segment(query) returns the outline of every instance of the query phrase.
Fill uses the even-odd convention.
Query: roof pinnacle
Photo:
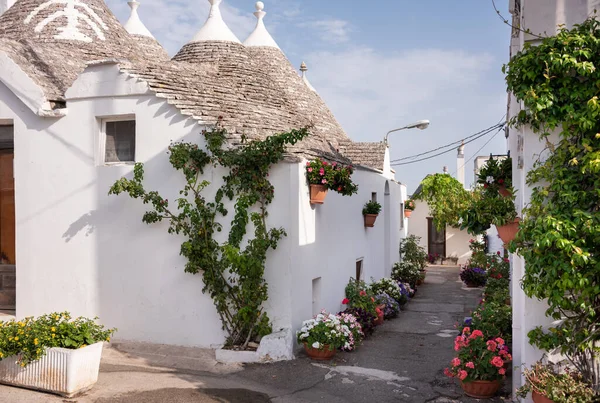
[[[304,61],[301,63],[300,70],[302,73],[301,77],[305,84],[311,91],[316,92],[316,90],[311,84],[308,79],[306,75],[306,73],[308,70],[308,68],[305,62]]]
[[[129,33],[133,35],[139,35],[149,37],[153,39],[155,38],[142,22],[139,17],[137,10],[141,3],[136,0],[132,0],[127,2],[131,9],[130,17],[124,25],[125,30]]]
[[[267,13],[264,10],[264,4],[262,1],[258,1],[255,5],[257,11],[253,13],[257,18],[257,24],[255,29],[249,36],[244,43],[245,46],[253,47],[257,47],[261,46],[266,47],[273,47],[279,49],[279,47],[267,30],[264,24],[264,18]]]
[[[191,42],[214,41],[226,41],[240,43],[239,39],[235,35],[229,28],[224,21],[221,14],[220,7],[222,0],[207,0],[211,5],[210,11],[207,19],[203,27],[196,33]]]

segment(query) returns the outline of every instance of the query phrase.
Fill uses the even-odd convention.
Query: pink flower
[[[499,337],[494,340],[501,346],[502,346],[506,343],[505,342],[502,338]]]
[[[363,290],[362,289],[359,293],[360,296],[365,296],[366,294],[367,293]]]
[[[504,360],[500,356],[496,356],[489,362],[493,365],[499,368],[502,368],[504,364]]]
[[[327,180],[326,179],[322,179],[321,183],[322,181],[322,184],[326,184],[327,182]]]
[[[508,263],[509,261],[509,259],[507,258],[502,259],[504,260],[504,262]]]
[[[445,368],[444,370],[444,374],[449,377],[454,377],[454,376],[450,370],[449,368]]]
[[[466,367],[469,368],[474,369],[475,367],[473,362],[468,362],[467,364],[466,362]]]
[[[474,339],[478,337],[483,337],[483,333],[479,330],[476,330],[472,332],[472,333],[469,337],[472,339]]]
[[[319,172],[320,175],[323,176],[325,172],[323,168],[321,168]]]
[[[498,371],[499,374],[501,375],[505,375],[505,370],[504,368],[500,368]]]
[[[470,331],[470,327],[464,327],[462,332],[463,334],[470,333],[471,329]]]
[[[454,367],[456,367],[460,365],[461,363],[460,359],[457,357],[456,357],[451,361],[451,365]]]
[[[310,164],[311,163],[307,161],[306,166],[309,166]]]
[[[467,371],[463,370],[460,370],[458,374],[458,378],[461,380],[464,380],[468,375]]]
[[[309,171],[307,172],[312,172],[313,170],[314,169],[309,167],[307,170]]]
[[[349,299],[348,298],[344,298],[342,301],[343,302],[341,303],[345,305],[349,303]]]
[[[487,349],[490,351],[496,351],[497,347],[497,343],[495,341],[491,340],[490,340],[486,342],[487,346]]]

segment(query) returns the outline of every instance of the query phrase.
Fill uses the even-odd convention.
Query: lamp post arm
[[[384,142],[387,146],[388,142],[388,138],[389,134],[406,129],[407,129],[407,126],[404,127],[392,130],[388,132],[387,133],[385,137]]]

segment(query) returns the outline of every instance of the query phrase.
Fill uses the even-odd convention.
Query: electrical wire
[[[467,164],[468,163],[476,157],[482,149],[490,143],[498,134],[503,128],[504,130],[504,125],[479,149],[466,161],[465,162],[460,169],[463,169]],[[457,171],[454,171],[453,175],[456,174]]]
[[[491,0],[494,9],[499,18],[507,25],[510,27],[519,31],[530,35],[538,38],[539,39],[544,39],[545,37],[538,35],[534,34],[527,29],[528,30],[525,30],[519,27],[517,27],[511,24],[501,13],[497,7],[495,3],[495,0]]]

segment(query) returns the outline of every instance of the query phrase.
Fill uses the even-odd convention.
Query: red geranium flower
[[[342,301],[343,302],[341,303],[345,305],[349,303],[349,299],[348,298],[344,298]]]

